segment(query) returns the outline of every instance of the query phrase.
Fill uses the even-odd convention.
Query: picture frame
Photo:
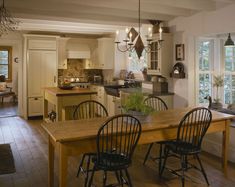
[[[176,44],[175,49],[175,57],[177,61],[181,61],[184,60],[184,54],[185,56],[184,51],[184,44]]]

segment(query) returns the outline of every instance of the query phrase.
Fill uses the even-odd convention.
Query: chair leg
[[[186,186],[185,185],[185,177],[184,173],[186,168],[185,165],[186,167],[186,156],[185,155],[181,155],[181,161],[182,175],[181,174],[182,187]]]
[[[123,187],[123,183],[124,179],[123,177],[122,170],[120,170],[120,174],[121,186]]]
[[[92,185],[94,174],[96,169],[94,164],[94,166],[92,170],[90,179],[88,185],[88,187],[91,187]]]
[[[151,143],[149,146],[148,150],[145,156],[145,158],[143,164],[144,166],[149,156],[151,150],[154,143]]]
[[[86,171],[85,182],[85,187],[87,187],[88,180],[89,176],[90,168],[91,157],[93,156],[89,155],[88,154],[87,167],[86,165],[86,169],[85,173]]]
[[[115,170],[115,175],[117,180],[120,186],[121,182],[120,177],[117,170],[116,172]]]
[[[128,182],[128,186],[131,187],[132,187],[132,183],[130,177],[130,176],[127,169],[125,169],[125,173],[127,177]]]
[[[159,174],[161,172],[162,164],[162,148],[163,144],[162,143],[158,144],[160,145],[159,156],[159,162],[158,166]]]
[[[83,155],[78,168],[77,177],[79,177],[80,171],[81,173],[83,163],[85,158],[85,154],[83,154]]]
[[[104,171],[103,180],[103,187],[107,186],[106,185],[107,177],[107,171]]]
[[[160,177],[161,177],[164,171],[166,162],[169,154],[169,148],[168,150],[165,146],[164,151],[164,159],[163,164],[160,171],[159,176]]]
[[[200,159],[198,155],[196,153],[196,157],[198,161],[201,168],[202,173],[206,181],[208,186],[209,186],[209,182],[205,171],[203,167]]]

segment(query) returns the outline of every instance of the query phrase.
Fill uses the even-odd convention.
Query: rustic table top
[[[80,120],[66,121],[51,123],[43,123],[42,126],[55,142],[61,142],[72,141],[90,138],[95,138],[100,127],[108,118],[94,118],[96,119]],[[160,111],[155,113],[148,116],[146,122],[142,124],[142,132],[146,131],[150,131],[167,128],[173,128],[178,126],[180,121],[185,114],[193,108],[181,108],[179,109],[173,109],[164,111]],[[235,116],[233,115],[226,114],[215,111],[211,111],[212,113],[212,122],[235,118]]]

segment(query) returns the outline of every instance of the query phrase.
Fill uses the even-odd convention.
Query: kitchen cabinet
[[[66,48],[67,42],[69,38],[59,38],[58,41],[58,69],[67,69],[67,53]]]
[[[28,116],[34,116],[43,115],[43,107],[42,109],[43,103],[43,87],[57,86],[56,85],[57,64],[56,51],[33,50],[28,50],[28,57],[27,61],[28,65],[28,75],[27,73],[28,79],[28,111]],[[36,107],[37,109],[34,108]]]
[[[153,40],[151,43],[151,51],[148,55],[148,66],[147,73],[151,75],[158,75],[166,77],[169,77],[170,75],[173,59],[173,45],[172,34],[168,33],[162,33],[162,39],[164,40],[160,49],[157,41],[160,39],[160,35],[158,34],[153,34]]]
[[[38,39],[31,39],[29,40],[28,41],[28,49],[37,50],[37,49],[42,50],[56,50],[57,46],[57,44],[55,40],[51,39],[44,40]]]
[[[113,69],[114,67],[114,52],[115,48],[114,39],[112,38],[99,38],[98,41],[98,64],[96,65],[98,69]]]
[[[106,98],[106,94],[103,86],[93,85],[92,84],[90,88],[93,92],[94,91],[98,93],[93,95],[90,97],[94,100],[99,102],[106,107],[107,105]]]
[[[43,97],[34,97],[32,98],[28,98],[28,116],[38,116],[42,115],[43,107]]]
[[[121,101],[120,97],[110,96],[112,95],[107,95],[107,109],[109,116],[111,116],[121,114]]]

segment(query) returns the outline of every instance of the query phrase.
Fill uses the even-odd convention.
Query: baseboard
[[[203,142],[202,146],[202,150],[209,153],[217,156],[221,158],[222,150],[222,143],[215,142],[210,140],[211,139],[204,139]],[[230,146],[229,149],[229,151],[228,160],[234,163],[235,163],[235,148]]]

